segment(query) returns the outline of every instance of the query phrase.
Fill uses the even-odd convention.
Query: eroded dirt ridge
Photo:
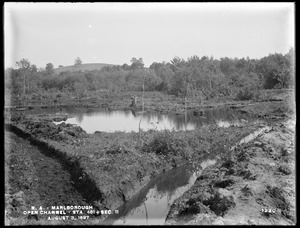
[[[295,165],[294,161],[295,151],[294,142],[295,126],[295,122],[291,121],[285,121],[287,122],[274,124],[274,126],[262,129],[249,140],[245,140],[240,144],[232,148],[230,155],[215,167],[206,169],[203,173],[197,180],[194,186],[174,203],[167,218],[166,224],[213,225],[235,225],[239,224],[248,225],[257,225],[278,224],[284,225],[295,224],[296,220],[295,209]]]
[[[44,142],[33,137],[31,135],[12,125],[5,126],[8,135],[7,141],[14,141],[10,147],[11,153],[7,162],[11,169],[11,174],[8,178],[8,186],[6,197],[6,203],[9,209],[5,212],[10,214],[14,217],[24,217],[21,213],[25,210],[30,210],[30,206],[25,201],[38,204],[33,206],[52,207],[50,206],[81,205],[91,205],[99,209],[97,202],[103,202],[103,194],[96,186],[94,182],[81,168],[78,160],[67,157],[65,154]],[[27,215],[27,219],[32,219],[39,220],[38,216]]]

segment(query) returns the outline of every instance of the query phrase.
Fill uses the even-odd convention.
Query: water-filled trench
[[[168,214],[171,206],[176,199],[184,194],[189,189],[192,187],[196,180],[201,174],[202,170],[211,165],[215,164],[217,159],[207,158],[200,163],[200,168],[196,171],[192,170],[190,166],[186,165],[181,166],[160,174],[154,178],[137,194],[117,209],[120,213],[111,215],[106,221],[106,224],[119,225],[163,225]]]

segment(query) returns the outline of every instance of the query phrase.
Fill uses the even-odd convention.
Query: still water
[[[83,128],[88,133],[94,133],[95,131],[112,132],[118,131],[129,132],[133,131],[138,132],[140,127],[144,132],[151,129],[156,130],[164,130],[164,129],[177,131],[184,130],[192,130],[208,124],[215,124],[221,127],[238,126],[247,120],[243,119],[239,113],[229,108],[221,108],[223,109],[204,110],[202,116],[195,116],[192,110],[183,115],[177,115],[172,113],[166,114],[162,114],[158,112],[150,111],[145,111],[142,116],[142,112],[122,111],[96,110],[82,109],[73,109],[65,110],[71,117],[66,120],[65,123],[75,124]]]
[[[120,214],[114,214],[108,218],[107,223],[115,225],[163,225],[168,214],[171,206],[176,199],[184,194],[184,192],[191,188],[201,173],[203,169],[216,163],[216,159],[205,159],[200,165],[200,169],[196,172],[191,170],[190,167],[182,166],[161,174],[152,180],[136,195],[129,201],[118,208]]]

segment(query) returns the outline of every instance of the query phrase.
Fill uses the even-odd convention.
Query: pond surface
[[[201,168],[196,172],[191,170],[189,166],[181,166],[160,174],[154,178],[136,195],[130,200],[118,208],[120,214],[113,214],[107,219],[107,223],[111,225],[163,225],[168,214],[171,206],[176,199],[184,194],[184,192],[191,188],[201,173],[203,169],[216,163],[216,159],[206,159],[200,164]]]
[[[95,110],[89,109],[73,109],[63,110],[61,113],[67,112],[71,117],[66,120],[65,123],[75,124],[83,128],[88,133],[93,133],[96,131],[111,132],[120,131],[129,132],[133,131],[138,132],[140,127],[143,131],[151,130],[164,130],[164,129],[177,131],[184,130],[192,130],[208,124],[215,124],[221,127],[238,126],[247,120],[238,112],[229,108],[223,108],[221,109],[217,109],[205,110],[201,116],[195,116],[193,111],[190,111],[183,115],[178,115],[170,113],[168,114],[162,114],[158,112],[150,111],[144,112],[142,116],[142,112],[122,111]]]

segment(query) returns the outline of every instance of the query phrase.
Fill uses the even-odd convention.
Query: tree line
[[[132,58],[130,65],[126,64],[110,66],[106,66],[98,70],[70,72],[70,71],[55,73],[54,67],[52,63],[48,63],[44,69],[39,69],[27,59],[23,59],[16,63],[17,68],[9,68],[5,70],[5,89],[12,94],[13,98],[23,99],[25,97],[31,97],[43,98],[43,96],[71,96],[80,98],[89,96],[100,91],[114,92],[142,91],[144,86],[145,91],[156,91],[177,96],[205,99],[214,99],[231,96],[241,100],[251,99],[259,89],[280,89],[293,87],[294,83],[294,50],[290,49],[285,55],[276,53],[267,56],[260,59],[240,58],[230,58],[226,57],[218,59],[206,56],[200,57],[196,56],[192,56],[186,59],[175,57],[169,62],[153,62],[149,68],[145,68],[142,58]],[[81,58],[76,58],[75,65],[82,64]]]

